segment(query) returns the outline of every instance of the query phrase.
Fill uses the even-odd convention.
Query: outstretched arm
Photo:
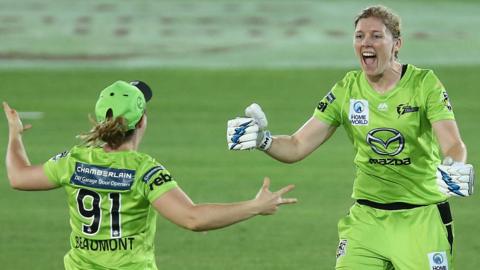
[[[273,136],[272,145],[266,152],[270,156],[280,161],[287,163],[291,163],[299,161],[303,159],[311,153],[327,140],[335,131],[336,127],[327,124],[313,117],[311,117],[299,130],[292,135],[287,135]]]
[[[295,188],[292,184],[274,192],[269,191],[270,179],[266,177],[260,190],[254,199],[247,201],[221,204],[217,203],[196,204],[178,187],[169,191],[153,202],[153,205],[160,214],[174,223],[180,226],[193,231],[204,231],[221,228],[231,225],[250,218],[257,215],[267,215],[274,214],[277,210],[278,206],[285,204],[291,204],[296,202],[297,200],[293,198],[284,198],[281,196]]]
[[[22,141],[22,133],[32,127],[29,125],[23,126],[18,114],[14,109],[10,108],[6,102],[3,102],[4,111],[8,122],[9,130],[9,137],[6,156],[6,165],[8,178],[12,188],[22,190],[43,190],[57,188],[53,183],[49,181],[43,170],[43,166],[32,166],[29,160]]]
[[[323,122],[313,117],[310,118],[297,132],[292,135],[286,135],[272,136],[267,129],[268,122],[265,114],[258,104],[253,103],[244,110],[247,117],[238,117],[227,122],[227,141],[229,150],[248,150],[257,148],[264,151],[273,158],[286,163],[292,163],[301,160],[307,156],[328,139],[335,131],[336,127]]]

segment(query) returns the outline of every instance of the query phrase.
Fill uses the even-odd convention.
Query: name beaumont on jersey
[[[99,240],[94,239],[90,239],[78,236],[75,236],[75,244],[74,248],[95,251],[112,251],[129,250],[133,250],[133,243],[135,239],[134,237],[119,238]]]

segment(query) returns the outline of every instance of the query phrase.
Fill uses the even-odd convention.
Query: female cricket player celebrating
[[[301,160],[314,151],[332,135],[338,126],[343,126],[354,146],[356,173],[352,196],[356,201],[348,215],[339,221],[338,228],[340,242],[337,252],[336,269],[360,270],[376,270],[385,269],[410,270],[453,269],[452,249],[453,237],[451,216],[447,198],[451,196],[469,196],[473,190],[473,167],[466,163],[466,148],[460,136],[449,99],[444,87],[432,71],[400,63],[398,59],[398,53],[402,45],[399,18],[384,6],[372,6],[362,11],[355,19],[354,50],[360,62],[361,70],[348,72],[343,79],[336,83],[321,101],[310,119],[293,135],[271,136],[266,129],[267,120],[259,105],[253,104],[246,109],[246,117],[228,121],[227,138],[230,150],[238,150],[258,148],[279,161],[290,163]],[[441,166],[439,149],[444,158]]]
[[[71,225],[70,250],[64,257],[65,269],[157,269],[154,256],[154,236],[156,228],[156,211],[166,218],[180,226],[195,231],[203,231],[224,227],[258,215],[267,215],[275,213],[279,205],[294,203],[297,199],[281,197],[293,188],[292,184],[275,192],[269,192],[269,179],[265,178],[263,185],[254,199],[242,202],[226,204],[194,204],[178,185],[167,169],[150,156],[137,151],[147,127],[146,103],[152,96],[151,90],[145,83],[138,81],[130,83],[118,81],[103,90],[96,104],[95,112],[98,123],[90,132],[82,136],[85,143],[53,157],[42,166],[34,166],[30,164],[21,139],[22,133],[31,126],[23,126],[17,112],[4,102],[3,106],[9,124],[9,138],[6,160],[8,177],[13,188],[23,190],[45,190],[64,187],[67,193]]]

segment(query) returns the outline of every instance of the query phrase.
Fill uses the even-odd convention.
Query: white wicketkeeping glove
[[[446,157],[442,163],[437,169],[437,183],[441,192],[450,197],[454,196],[459,197],[465,197],[469,196],[473,194],[474,184],[474,170],[472,164],[465,164],[461,162],[456,162],[450,157]]]
[[[228,148],[231,150],[248,150],[256,148],[265,151],[271,146],[272,140],[270,132],[266,129],[268,122],[265,114],[257,103],[253,103],[245,109],[245,115],[248,117],[238,117],[227,122],[227,138]]]

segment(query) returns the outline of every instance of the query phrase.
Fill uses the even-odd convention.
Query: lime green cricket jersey
[[[353,71],[346,74],[320,102],[314,113],[314,117],[333,126],[343,125],[354,147],[355,153],[356,176],[354,184],[352,198],[357,199],[365,199],[381,203],[404,202],[414,204],[430,204],[440,202],[447,198],[440,193],[436,183],[436,168],[440,161],[438,144],[432,129],[432,123],[441,120],[453,120],[454,116],[447,94],[442,84],[431,70],[420,69],[412,65],[408,65],[405,73],[395,88],[384,94],[377,93],[369,84],[363,71]]]
[[[44,164],[44,171],[51,181],[66,188],[70,217],[70,224],[72,231],[70,239],[71,249],[64,257],[65,269],[156,269],[154,254],[154,236],[156,228],[156,211],[150,204],[166,192],[177,186],[168,171],[153,158],[145,154],[134,151],[106,152],[101,148],[77,146],[70,150],[54,157]]]

